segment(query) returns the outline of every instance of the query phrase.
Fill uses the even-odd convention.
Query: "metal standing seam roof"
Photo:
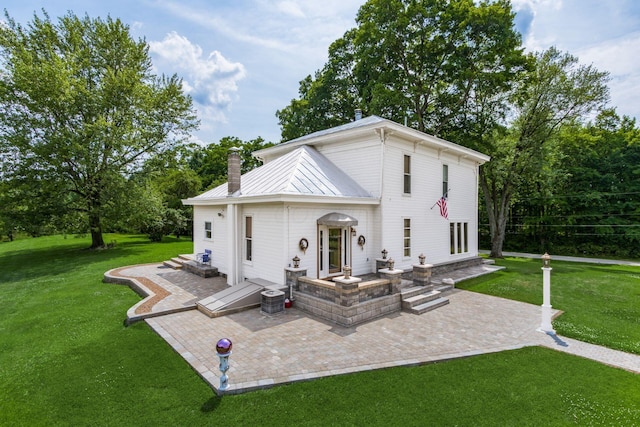
[[[371,194],[364,189],[343,171],[315,149],[308,146],[300,146],[294,150],[274,160],[248,172],[241,177],[241,189],[239,198],[245,198],[255,196],[282,195],[295,195],[326,196],[352,198],[374,198]],[[227,198],[228,194],[227,182],[189,200],[197,201],[211,199]]]

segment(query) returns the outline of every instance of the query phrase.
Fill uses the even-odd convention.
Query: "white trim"
[[[254,152],[253,156],[262,160],[267,156],[272,157],[292,150],[301,145],[308,145],[340,143],[346,140],[351,140],[360,135],[369,133],[372,131],[385,130],[387,134],[392,132],[400,138],[422,145],[451,153],[462,158],[466,158],[481,164],[489,161],[490,157],[482,153],[416,130],[399,124],[386,119],[380,118],[380,120],[361,126],[355,126],[342,130],[337,129],[335,132],[321,132],[316,136],[306,137],[277,145]]]
[[[262,203],[272,202],[295,203],[333,204],[356,205],[380,205],[380,198],[355,198],[341,197],[319,196],[297,195],[261,195],[259,196],[244,196],[225,198],[197,199],[195,198],[182,200],[183,205],[202,206],[234,205],[239,204]]]

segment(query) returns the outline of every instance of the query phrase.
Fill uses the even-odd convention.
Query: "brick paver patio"
[[[233,352],[230,361],[228,393],[235,393],[283,383],[386,367],[417,364],[538,345],[596,360],[609,365],[640,373],[640,356],[630,354],[536,331],[541,322],[541,307],[533,305],[456,289],[448,295],[451,304],[421,315],[400,312],[351,328],[334,325],[292,308],[279,315],[268,316],[255,309],[216,318],[210,318],[196,310],[173,312],[169,301],[183,307],[202,295],[203,287],[220,286],[220,281],[200,281],[197,287],[190,281],[194,276],[184,272],[174,272],[154,265],[117,269],[119,276],[131,275],[167,288],[171,294],[159,305],[167,314],[147,319],[147,323],[161,336],[216,390],[219,385],[219,373],[215,345],[220,338],[227,337],[233,341]]]

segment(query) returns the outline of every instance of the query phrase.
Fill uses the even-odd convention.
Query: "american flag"
[[[448,218],[447,201],[445,197],[441,197],[436,203],[439,207],[440,211],[440,215],[444,218],[448,220]]]

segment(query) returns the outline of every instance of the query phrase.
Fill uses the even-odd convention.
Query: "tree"
[[[0,103],[3,113],[0,117],[0,152],[17,160],[4,176],[5,180],[24,179],[35,187],[47,182],[55,183],[65,197],[60,207],[68,212],[82,212],[92,236],[92,248],[104,246],[102,235],[104,214],[109,204],[122,193],[122,182],[149,158],[179,145],[197,125],[191,99],[183,94],[181,80],[175,75],[170,77],[154,75],[145,40],[133,40],[129,33],[129,28],[118,19],[79,18],[70,13],[53,23],[44,11],[44,18],[34,15],[33,21],[26,27],[19,25],[5,12],[7,24],[0,26]],[[53,196],[45,193],[42,198]]]
[[[217,186],[223,183],[227,180],[227,168],[228,152],[231,147],[235,147],[240,148],[241,166],[241,173],[245,173],[260,165],[260,161],[252,156],[252,152],[271,146],[272,143],[265,142],[261,137],[248,141],[243,141],[236,137],[224,137],[217,144],[213,143],[205,147],[198,147],[194,148],[192,153],[188,160],[189,167],[195,171],[202,181],[203,189],[209,189]]]
[[[522,51],[520,37],[513,27],[513,13],[507,0],[476,3],[472,0],[370,0],[360,8],[356,20],[358,27],[351,30],[330,46],[328,63],[312,79],[310,75],[300,83],[300,99],[292,100],[289,106],[277,112],[284,140],[351,120],[355,108],[361,108],[365,114],[376,114],[401,123],[406,120],[408,125],[422,131],[447,137],[474,128],[478,132],[493,128],[504,112],[505,102],[504,96],[526,64]]]
[[[512,114],[514,118],[510,124],[509,129],[503,132],[495,132],[485,140],[485,149],[492,157],[492,161],[482,166],[479,180],[486,208],[491,234],[491,257],[501,257],[509,211],[514,196],[519,190],[532,185],[544,170],[541,166],[544,145],[565,125],[580,121],[593,111],[601,109],[608,101],[609,91],[607,86],[608,74],[597,70],[592,66],[580,65],[577,58],[551,47],[546,51],[535,55],[535,66],[520,82],[513,94]]]
[[[640,183],[637,178],[640,171],[640,129],[636,128],[635,119],[620,117],[610,108],[598,115],[594,121],[586,124],[573,123],[563,126],[548,144],[542,168],[554,170],[554,180],[549,182],[539,181],[518,190],[510,216],[517,225],[508,224],[509,238],[505,243],[510,248],[529,251],[552,251],[556,253],[600,255],[623,257],[637,257],[640,252],[638,245],[640,241]]]

